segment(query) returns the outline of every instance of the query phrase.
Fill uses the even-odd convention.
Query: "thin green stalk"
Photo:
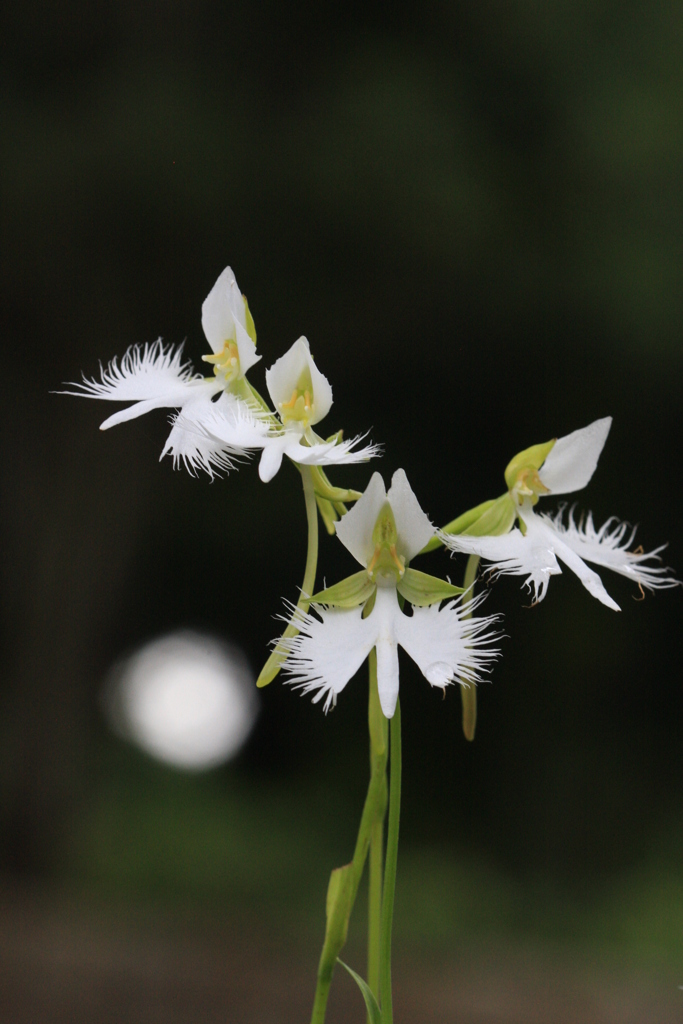
[[[381,907],[382,899],[384,816],[378,817],[373,824],[371,833],[369,859],[368,920],[367,982],[376,999],[380,1000],[380,951],[381,929]]]
[[[304,576],[297,608],[304,612],[308,611],[311,596],[314,592],[318,553],[318,521],[317,506],[311,466],[298,465],[302,478],[308,529],[307,555]],[[257,680],[256,687],[265,687],[277,676],[286,657],[286,652],[279,642],[265,664]],[[283,633],[282,639],[287,639],[297,635],[299,629],[290,622]]]
[[[384,823],[386,812],[386,763],[388,732],[388,723],[381,709],[377,685],[377,669],[376,652],[373,648],[369,658],[369,707],[368,712],[370,739],[370,763],[372,772],[375,759],[382,756],[385,769],[385,793],[382,805],[377,808],[377,814],[371,828],[369,858],[368,918],[367,983],[379,1003],[380,995],[380,950],[383,861],[383,845]]]
[[[393,1024],[393,1014],[391,976],[391,955],[393,912],[395,889],[399,833],[401,786],[401,714],[399,701],[390,725],[390,742],[391,760],[389,794],[389,807],[385,869],[381,922],[380,966],[381,1024]]]
[[[308,534],[307,557],[300,601],[302,609],[307,611],[310,597],[314,592],[317,567],[318,547],[318,517],[313,478],[311,468],[307,466],[300,467],[302,477],[307,519]]]
[[[474,740],[477,714],[477,696],[476,685],[471,684],[461,685],[462,711],[462,720],[464,736],[470,741]],[[468,557],[463,584],[466,591],[473,587],[480,561],[480,556],[472,554]],[[471,618],[472,611],[467,609],[473,599],[473,589],[463,597],[463,618]]]
[[[375,728],[376,723],[371,720],[371,774],[352,861],[349,865],[336,871],[341,874],[341,886],[347,884],[348,888],[337,900],[337,917],[331,921],[329,899],[328,895],[328,925],[319,964],[316,990],[311,1020],[311,1024],[324,1024],[326,1009],[334,967],[346,939],[346,927],[354,904],[371,840],[373,826],[377,820],[383,821],[386,805],[386,770],[389,746],[384,742],[383,747]]]

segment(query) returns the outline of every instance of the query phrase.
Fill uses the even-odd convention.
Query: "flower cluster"
[[[369,666],[370,779],[352,860],[332,873],[327,895],[327,919],[313,1008],[313,1024],[323,1024],[332,975],[342,949],[368,850],[370,863],[368,895],[368,982],[347,967],[360,987],[370,1020],[392,1024],[391,929],[397,860],[401,779],[401,716],[399,698],[399,646],[412,659],[430,685],[443,691],[457,681],[462,695],[464,735],[473,740],[476,720],[476,687],[497,658],[497,616],[473,616],[486,596],[473,593],[480,558],[490,563],[490,575],[523,575],[537,606],[545,597],[551,576],[561,573],[560,562],[576,573],[588,591],[610,609],[619,609],[588,562],[614,570],[650,590],[678,585],[658,558],[661,547],[652,551],[632,550],[635,530],[612,518],[596,529],[591,513],[581,516],[561,505],[553,516],[535,512],[540,497],[570,494],[588,485],[610,430],[611,418],[603,418],[564,437],[532,446],[514,456],[505,470],[506,490],[500,497],[483,502],[437,530],[419,504],[403,469],[394,473],[389,490],[375,471],[364,493],[335,486],[326,475],[331,466],[368,460],[381,452],[376,444],[362,444],[365,434],[345,441],[341,431],[325,439],[315,431],[332,407],[332,388],[312,357],[307,339],[301,336],[264,374],[270,405],[246,377],[258,361],[254,320],[230,268],[225,268],[202,306],[202,326],[212,352],[202,358],[214,368],[210,377],[195,373],[181,352],[161,342],[133,348],[101,370],[99,379],[82,378],[66,394],[129,403],[100,424],[102,430],[162,407],[173,409],[170,432],[162,452],[194,475],[201,469],[212,478],[260,451],[259,476],[268,483],[280,469],[285,456],[297,467],[302,479],[308,529],[307,559],[299,599],[283,618],[286,624],[256,682],[267,686],[283,668],[286,680],[328,711],[367,658]],[[329,534],[334,534],[362,568],[331,586],[316,592],[319,514]],[[441,547],[469,555],[462,587],[413,567],[413,560]]]
[[[298,464],[322,466],[364,461],[379,453],[375,445],[358,448],[359,437],[345,442],[338,435],[324,442],[312,428],[329,413],[332,403],[332,390],[326,377],[319,371],[311,355],[308,341],[302,336],[266,373],[266,382],[274,407],[272,411],[248,381],[246,374],[261,357],[256,352],[256,331],[246,299],[240,292],[232,270],[228,267],[222,272],[202,306],[202,327],[213,353],[202,358],[214,368],[213,377],[198,376],[182,358],[182,348],[165,347],[160,339],[150,345],[130,347],[119,363],[115,358],[100,374],[100,381],[84,378],[65,394],[134,403],[106,419],[99,427],[104,430],[160,407],[178,409],[161,457],[170,453],[176,466],[182,462],[193,475],[199,468],[210,475],[233,468],[237,460],[261,449],[260,476],[267,483],[277,472],[285,454]]]
[[[84,378],[65,394],[131,403],[102,422],[103,430],[161,407],[176,409],[163,451],[193,474],[202,469],[212,477],[260,450],[259,474],[264,483],[275,477],[286,455],[302,472],[309,516],[309,556],[301,599],[290,611],[286,632],[275,643],[272,667],[259,683],[266,684],[283,666],[289,681],[329,709],[373,649],[376,653],[378,696],[385,716],[393,717],[398,697],[398,646],[406,651],[432,686],[444,688],[457,680],[465,689],[478,682],[496,656],[494,617],[471,618],[482,598],[409,565],[416,556],[440,546],[490,561],[492,574],[523,575],[538,604],[545,596],[551,576],[561,572],[560,560],[577,574],[588,591],[609,608],[619,610],[588,561],[627,576],[642,588],[663,588],[678,584],[656,561],[661,547],[648,553],[631,550],[635,531],[612,518],[597,530],[590,513],[581,518],[561,507],[552,517],[534,511],[540,496],[568,494],[584,487],[591,478],[610,429],[611,418],[601,419],[560,439],[528,448],[514,457],[505,469],[506,492],[499,498],[481,504],[437,531],[421,508],[402,469],[395,473],[388,493],[378,472],[374,474],[364,494],[334,487],[321,468],[367,460],[381,453],[375,443],[362,446],[363,436],[344,441],[340,432],[325,440],[314,430],[332,408],[332,388],[312,357],[308,341],[302,336],[265,373],[270,406],[246,378],[258,360],[254,320],[230,268],[224,269],[202,306],[202,326],[212,352],[202,358],[214,368],[211,377],[195,373],[178,348],[165,347],[161,340],[133,348],[101,370],[99,380]],[[363,568],[336,585],[312,595],[317,559],[316,503],[325,523]]]

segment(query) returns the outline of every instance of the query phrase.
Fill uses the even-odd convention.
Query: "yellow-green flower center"
[[[206,355],[202,357],[203,361],[213,364],[214,368],[214,372],[217,377],[224,378],[226,384],[236,380],[239,375],[240,369],[239,351],[236,341],[226,340],[222,351],[216,354]]]
[[[310,372],[307,367],[302,373],[288,401],[278,403],[278,409],[283,423],[293,420],[300,422],[307,426],[311,423],[315,412],[313,389]]]
[[[527,466],[518,470],[517,474],[509,489],[509,493],[517,505],[521,504],[526,500],[530,500],[533,505],[537,503],[540,495],[549,493],[549,488],[544,485],[539,476],[538,470],[533,466]]]
[[[374,553],[367,567],[368,574],[373,581],[381,585],[383,582],[395,585],[405,572],[405,559],[398,554],[396,548],[398,537],[395,519],[389,502],[385,502],[380,512],[373,530],[372,539],[374,546]]]

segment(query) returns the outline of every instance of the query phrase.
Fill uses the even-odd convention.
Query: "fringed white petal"
[[[592,476],[605,443],[612,423],[611,416],[596,421],[557,440],[539,472],[539,476],[543,484],[554,494],[565,494],[581,489],[586,486]]]
[[[490,646],[498,634],[491,629],[497,621],[496,617],[464,618],[461,598],[450,602],[440,609],[437,605],[413,610],[413,616],[406,616],[400,609],[395,587],[377,588],[373,612],[364,620],[361,608],[346,610],[315,607],[315,614],[295,610],[291,621],[300,631],[297,636],[280,641],[288,653],[284,668],[289,681],[305,693],[314,692],[314,702],[325,698],[325,711],[335,704],[337,696],[357,671],[374,646],[377,652],[377,680],[380,703],[385,717],[391,718],[395,712],[399,689],[398,645],[402,646],[418,666],[431,685],[443,687],[456,680],[466,685],[474,684],[487,672],[499,652]],[[481,596],[466,606],[469,613],[485,598]]]
[[[381,454],[381,445],[371,444],[359,449],[354,448],[363,440],[365,435],[360,435],[354,438],[339,442],[335,441],[318,443],[309,447],[301,444],[299,438],[295,433],[291,431],[291,439],[286,449],[286,453],[293,461],[306,465],[334,465],[364,462]]]
[[[238,398],[229,392],[225,392],[215,401],[210,402],[204,406],[202,424],[207,433],[213,435],[216,439],[237,450],[257,450],[263,448],[270,439],[272,418],[264,411]]]
[[[135,404],[110,416],[100,425],[103,430],[142,415],[153,409],[164,407],[180,408],[187,402],[197,398],[199,393],[215,394],[223,386],[215,380],[206,381],[199,375],[194,374],[189,363],[183,362],[182,348],[165,347],[160,339],[152,344],[130,347],[120,361],[115,357],[106,368],[101,367],[99,381],[84,377],[82,382],[77,382],[70,385],[81,390],[63,392],[66,394],[115,401],[131,401]]]
[[[649,561],[660,561],[659,554],[667,545],[662,545],[650,552],[627,550],[633,546],[636,529],[611,516],[599,529],[595,527],[591,512],[577,521],[573,509],[569,511],[566,526],[564,520],[564,507],[554,517],[542,516],[558,534],[565,545],[582,558],[626,576],[637,584],[652,590],[682,585],[671,577],[669,568],[658,565],[645,565]]]
[[[565,533],[558,529],[553,519],[535,514],[529,504],[520,509],[526,528],[526,535],[516,528],[504,535],[495,537],[477,537],[441,535],[444,542],[451,550],[477,554],[493,563],[489,568],[493,574],[526,575],[525,585],[534,592],[534,603],[540,602],[545,596],[551,576],[562,572],[558,559],[576,574],[591,594],[612,610],[619,610],[619,606],[608,594],[600,578],[582,559],[567,541]],[[580,554],[589,557],[588,550],[582,550]]]
[[[176,348],[172,346],[166,347],[159,338],[155,343],[129,347],[121,359],[114,357],[106,368],[100,367],[100,381],[83,377],[83,382],[73,382],[68,385],[80,390],[64,392],[66,394],[117,401],[134,401],[162,399],[171,394],[184,394],[186,385],[196,378],[189,363],[183,361],[182,345]],[[176,404],[171,400],[170,406]]]
[[[213,477],[234,468],[236,464],[249,456],[249,449],[255,446],[244,442],[251,440],[252,420],[250,409],[233,396],[223,394],[215,404],[208,395],[187,404],[173,420],[173,427],[160,457],[171,453],[175,469],[182,463],[192,476],[201,470]],[[217,436],[216,430],[221,430],[222,437]]]
[[[387,495],[381,475],[375,471],[363,494],[348,512],[335,524],[337,535],[346,548],[364,568],[371,562],[374,551],[372,535],[379,513],[387,499]]]
[[[492,663],[499,655],[499,651],[489,645],[500,636],[493,628],[499,619],[495,616],[476,618],[463,618],[462,597],[440,606],[436,605],[413,609],[412,617],[402,614],[396,620],[395,629],[398,642],[416,663],[430,684],[442,688],[456,681],[466,685],[476,684],[480,679],[481,674],[489,672]],[[465,606],[468,614],[478,607],[487,595],[483,594]]]
[[[229,393],[223,393],[216,401],[212,401],[210,395],[206,394],[185,405],[173,422],[173,427],[161,456],[172,454],[175,469],[181,460],[193,476],[200,468],[212,476],[230,470],[238,462],[248,457],[251,451],[262,446],[264,436],[268,431],[268,424],[247,405]]]
[[[554,547],[557,557],[571,570],[577,575],[588,592],[611,610],[619,611],[620,607],[610,596],[606,590],[598,574],[585,563],[582,558],[567,546],[557,534],[555,534]]]
[[[391,486],[387,496],[395,518],[398,533],[397,552],[409,561],[417,555],[437,531],[421,507],[408,481],[404,469],[399,469],[393,474]]]
[[[234,468],[236,463],[235,454],[227,449],[225,445],[208,435],[191,422],[191,417],[179,415],[173,423],[172,429],[160,458],[168,454],[172,455],[174,469],[180,468],[182,464],[192,476],[197,476],[199,469],[205,472],[211,477],[225,473]],[[239,453],[243,456],[247,453]]]
[[[362,608],[350,609],[330,609],[315,607],[316,614],[305,613],[297,608],[292,617],[292,622],[300,631],[297,636],[278,641],[287,651],[287,658],[283,667],[288,682],[305,693],[314,693],[313,701],[318,702],[325,696],[324,711],[334,706],[338,695],[361,666],[376,643],[378,620],[374,621],[374,614],[365,619],[362,618]]]
[[[555,556],[552,543],[532,527],[531,534],[528,528],[526,537],[516,528],[503,535],[478,537],[462,535],[439,534],[444,544],[452,551],[478,555],[492,563],[488,568],[493,575],[517,575],[526,576],[525,585],[534,592],[534,603],[541,601],[545,596],[551,575],[558,574],[562,571]]]
[[[284,454],[295,462],[304,465],[334,465],[366,461],[380,453],[380,447],[372,444],[358,450],[353,450],[353,446],[363,439],[360,437],[341,442],[331,441],[310,445],[301,443],[304,438],[304,429],[301,423],[295,421],[287,424],[285,428],[279,432],[270,431],[263,439],[259,446],[263,448],[259,471],[262,481],[267,482],[273,478],[280,468]]]

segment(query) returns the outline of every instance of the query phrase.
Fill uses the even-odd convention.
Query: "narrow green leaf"
[[[354,608],[365,602],[374,592],[376,585],[368,575],[367,570],[362,570],[332,586],[315,594],[310,599],[311,603],[322,604],[342,608]]]
[[[365,980],[361,977],[345,963],[338,958],[338,962],[342,965],[356,982],[363,996],[367,1010],[370,1024],[381,1024],[381,1011],[373,993]]]
[[[397,584],[397,589],[400,594],[413,605],[420,607],[434,604],[446,599],[460,595],[464,592],[464,588],[455,586],[444,580],[411,568],[407,568]]]

